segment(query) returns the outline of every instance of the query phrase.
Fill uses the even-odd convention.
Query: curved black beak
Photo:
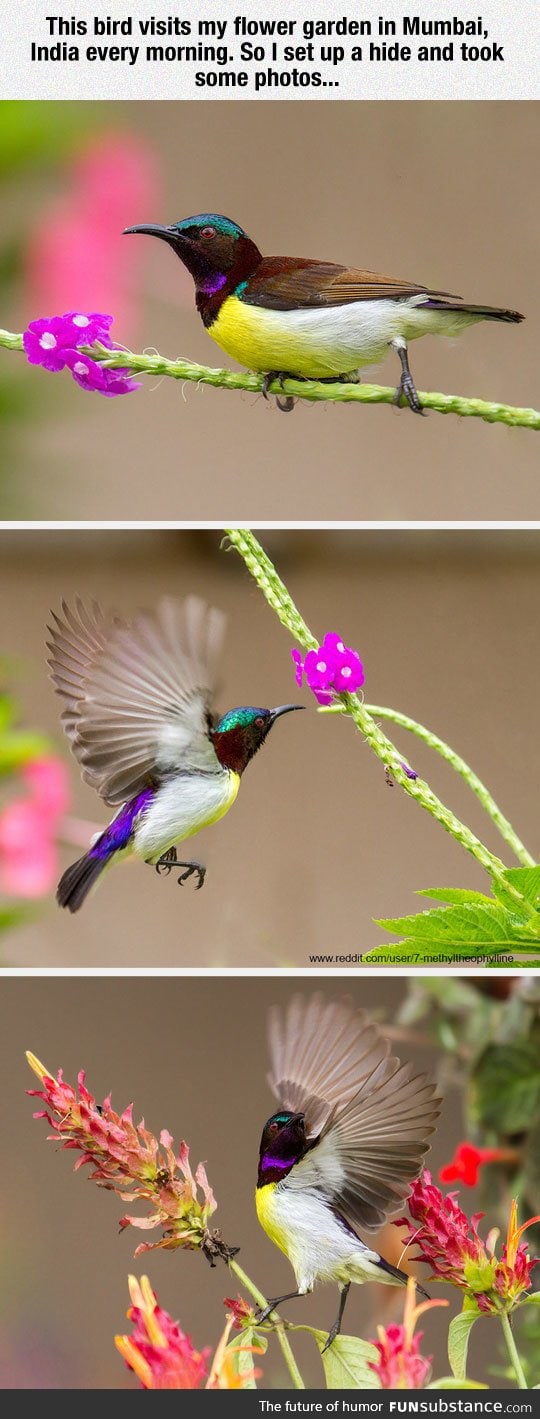
[[[279,717],[284,714],[297,710],[302,710],[306,707],[295,704],[285,704],[271,710],[270,714],[272,723]]]
[[[175,227],[156,224],[143,224],[124,229],[123,234],[145,234],[159,238],[165,241],[172,246],[177,246],[185,240]]]

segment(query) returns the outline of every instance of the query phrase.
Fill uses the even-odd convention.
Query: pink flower
[[[232,1320],[234,1328],[240,1330],[244,1329],[245,1325],[252,1323],[255,1313],[253,1307],[250,1307],[242,1297],[238,1296],[237,1298],[227,1297],[224,1298],[224,1303],[227,1308],[228,1314]]]
[[[327,705],[332,702],[332,691],[339,693],[352,692],[361,687],[364,681],[364,669],[357,652],[345,645],[337,633],[327,633],[321,645],[316,649],[309,650],[303,659],[299,651],[294,648],[291,653],[295,666],[295,676],[297,684],[301,686],[304,674],[307,683],[320,704]]]
[[[474,1298],[480,1310],[487,1312],[513,1309],[531,1285],[531,1272],[538,1259],[529,1256],[526,1244],[519,1240],[527,1228],[540,1220],[538,1216],[517,1227],[517,1202],[512,1203],[506,1242],[500,1260],[494,1253],[499,1234],[496,1228],[490,1231],[484,1244],[478,1233],[478,1224],[484,1215],[478,1212],[469,1220],[455,1200],[456,1194],[443,1195],[432,1182],[431,1175],[427,1170],[413,1183],[408,1207],[413,1221],[403,1218],[397,1223],[408,1228],[407,1244],[414,1244],[419,1249],[420,1259],[429,1263],[435,1277],[448,1281]]]
[[[414,1333],[417,1319],[431,1309],[449,1304],[443,1300],[428,1300],[415,1307],[415,1278],[408,1277],[403,1323],[377,1328],[378,1340],[372,1342],[379,1353],[379,1361],[368,1363],[379,1377],[381,1389],[422,1388],[427,1380],[431,1370],[432,1357],[421,1356],[420,1345],[423,1338],[423,1332]]]
[[[142,1277],[140,1284],[132,1275],[129,1279],[129,1288],[132,1304],[127,1314],[134,1327],[132,1336],[115,1336],[115,1343],[127,1366],[132,1369],[144,1389],[199,1389],[206,1375],[209,1347],[199,1353],[193,1346],[190,1337],[184,1334],[179,1325],[158,1304],[147,1277]]]
[[[57,839],[62,818],[68,806],[68,778],[64,764],[51,755],[25,763],[21,771],[21,779],[30,791],[27,797],[15,799],[6,806],[0,816],[0,887],[6,895],[31,899],[38,898],[50,892],[58,874]]]
[[[68,194],[40,208],[39,220],[33,224],[27,255],[30,301],[37,308],[65,309],[76,304],[82,309],[115,309],[123,332],[132,337],[135,331],[139,298],[141,262],[146,258],[137,245],[124,243],[122,230],[133,221],[133,211],[158,209],[160,195],[157,178],[157,156],[141,137],[109,134],[92,139],[82,154],[78,155],[68,174]]]
[[[46,1118],[53,1131],[48,1140],[61,1141],[64,1149],[79,1151],[82,1155],[75,1164],[75,1171],[87,1164],[93,1169],[89,1177],[100,1186],[116,1192],[123,1202],[140,1200],[151,1204],[153,1210],[146,1216],[125,1215],[119,1223],[122,1229],[129,1225],[146,1230],[161,1226],[163,1235],[159,1242],[141,1244],[134,1254],[158,1248],[171,1250],[180,1247],[203,1250],[213,1265],[215,1257],[232,1255],[217,1233],[210,1233],[207,1224],[217,1205],[202,1164],[192,1173],[189,1161],[189,1147],[182,1141],[178,1154],[174,1153],[172,1135],[163,1129],[158,1140],[145,1128],[144,1121],[134,1126],[130,1104],[120,1116],[112,1109],[110,1095],[99,1106],[86,1088],[84,1070],[78,1074],[78,1092],[64,1081],[62,1071],[54,1078],[33,1054],[27,1053],[28,1062],[42,1083],[42,1089],[26,1091],[43,1101],[46,1107],[35,1113],[34,1118]]]
[[[478,1148],[474,1145],[467,1142],[463,1142],[458,1145],[450,1162],[442,1167],[439,1172],[439,1177],[442,1182],[462,1181],[465,1185],[473,1187],[477,1185],[481,1168],[488,1163],[499,1161],[517,1161],[518,1156],[515,1149],[501,1148]]]

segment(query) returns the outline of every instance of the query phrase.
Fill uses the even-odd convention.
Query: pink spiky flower
[[[447,1281],[464,1291],[475,1300],[480,1310],[485,1312],[512,1311],[531,1285],[531,1272],[538,1259],[529,1257],[527,1245],[519,1240],[527,1228],[540,1221],[540,1217],[531,1218],[518,1229],[517,1222],[517,1201],[512,1202],[506,1242],[499,1260],[494,1252],[499,1235],[498,1228],[491,1229],[484,1244],[477,1228],[484,1214],[478,1212],[469,1220],[456,1201],[455,1192],[444,1196],[432,1182],[431,1174],[426,1169],[422,1176],[413,1183],[409,1203],[410,1218],[401,1218],[398,1224],[408,1227],[407,1245],[414,1243],[420,1254],[419,1259],[428,1262],[435,1278]]]
[[[403,1324],[392,1324],[387,1327],[377,1326],[378,1340],[372,1342],[379,1353],[379,1361],[369,1363],[379,1378],[381,1389],[398,1389],[423,1388],[431,1371],[432,1357],[421,1356],[420,1347],[423,1336],[422,1332],[415,1333],[415,1327],[419,1317],[430,1309],[448,1305],[446,1300],[427,1300],[415,1306],[416,1285],[413,1277],[408,1277]]]
[[[42,1083],[42,1089],[26,1091],[43,1101],[46,1107],[35,1113],[34,1118],[45,1117],[54,1131],[48,1140],[61,1141],[64,1149],[81,1151],[82,1155],[75,1164],[75,1171],[87,1164],[91,1166],[90,1178],[99,1186],[115,1191],[124,1203],[139,1199],[153,1205],[148,1216],[124,1216],[119,1223],[122,1229],[129,1225],[146,1230],[161,1226],[164,1236],[157,1242],[140,1244],[135,1254],[158,1248],[171,1250],[180,1247],[203,1250],[212,1265],[216,1256],[228,1256],[234,1253],[221,1241],[219,1233],[208,1231],[208,1221],[217,1205],[202,1162],[193,1174],[190,1167],[188,1145],[182,1141],[178,1154],[174,1152],[172,1135],[163,1129],[158,1140],[145,1127],[143,1119],[137,1126],[133,1122],[131,1104],[119,1115],[112,1109],[110,1094],[100,1106],[86,1088],[84,1070],[78,1074],[78,1092],[64,1080],[61,1069],[54,1078],[33,1054],[27,1053],[28,1062]]]
[[[200,1352],[193,1347],[190,1337],[184,1334],[179,1325],[161,1308],[146,1276],[142,1277],[140,1282],[131,1275],[128,1280],[132,1304],[127,1313],[128,1319],[133,1322],[134,1329],[130,1336],[115,1336],[115,1343],[126,1364],[136,1375],[144,1389],[176,1390],[199,1389],[206,1375],[209,1347]]]

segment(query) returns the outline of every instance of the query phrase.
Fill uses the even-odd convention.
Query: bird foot
[[[178,860],[174,846],[161,856],[155,865],[158,875],[166,874],[169,875],[173,868],[182,867],[186,869],[178,878],[178,885],[182,885],[193,875],[197,875],[198,879],[196,886],[196,890],[200,890],[204,883],[206,872],[206,867],[198,862],[186,862]]]
[[[278,382],[282,389],[285,379],[293,377],[286,372],[278,371],[273,370],[264,375],[262,386],[263,397],[268,401],[269,395],[269,387],[274,382]],[[288,413],[294,409],[295,401],[292,396],[285,396],[282,400],[276,395],[276,405],[281,412]]]
[[[422,408],[409,366],[407,348],[403,340],[397,339],[390,342],[392,346],[396,351],[400,360],[402,372],[399,385],[396,390],[393,402],[399,406],[404,396],[411,410],[418,415],[425,416],[426,411]]]

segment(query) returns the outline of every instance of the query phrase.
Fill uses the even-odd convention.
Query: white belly
[[[378,363],[386,356],[391,341],[398,336],[408,341],[426,334],[456,335],[475,318],[459,311],[434,311],[425,306],[423,295],[402,301],[391,300],[359,301],[342,306],[281,312],[247,305],[230,297],[209,333],[232,355],[250,368],[267,370],[273,368],[312,377],[321,377],[349,373],[364,365]]]
[[[210,775],[179,776],[164,783],[159,790],[154,801],[137,823],[133,845],[134,852],[146,861],[154,862],[170,847],[194,834],[223,816],[236,798],[240,781],[239,775],[225,771]]]
[[[379,1254],[367,1247],[341,1224],[321,1195],[288,1187],[285,1179],[274,1191],[271,1200],[271,1210],[276,1229],[287,1237],[287,1253],[295,1274],[299,1292],[304,1293],[311,1291],[316,1281],[331,1282],[345,1284],[351,1280],[360,1283],[369,1279],[386,1280],[385,1274],[376,1266]]]

